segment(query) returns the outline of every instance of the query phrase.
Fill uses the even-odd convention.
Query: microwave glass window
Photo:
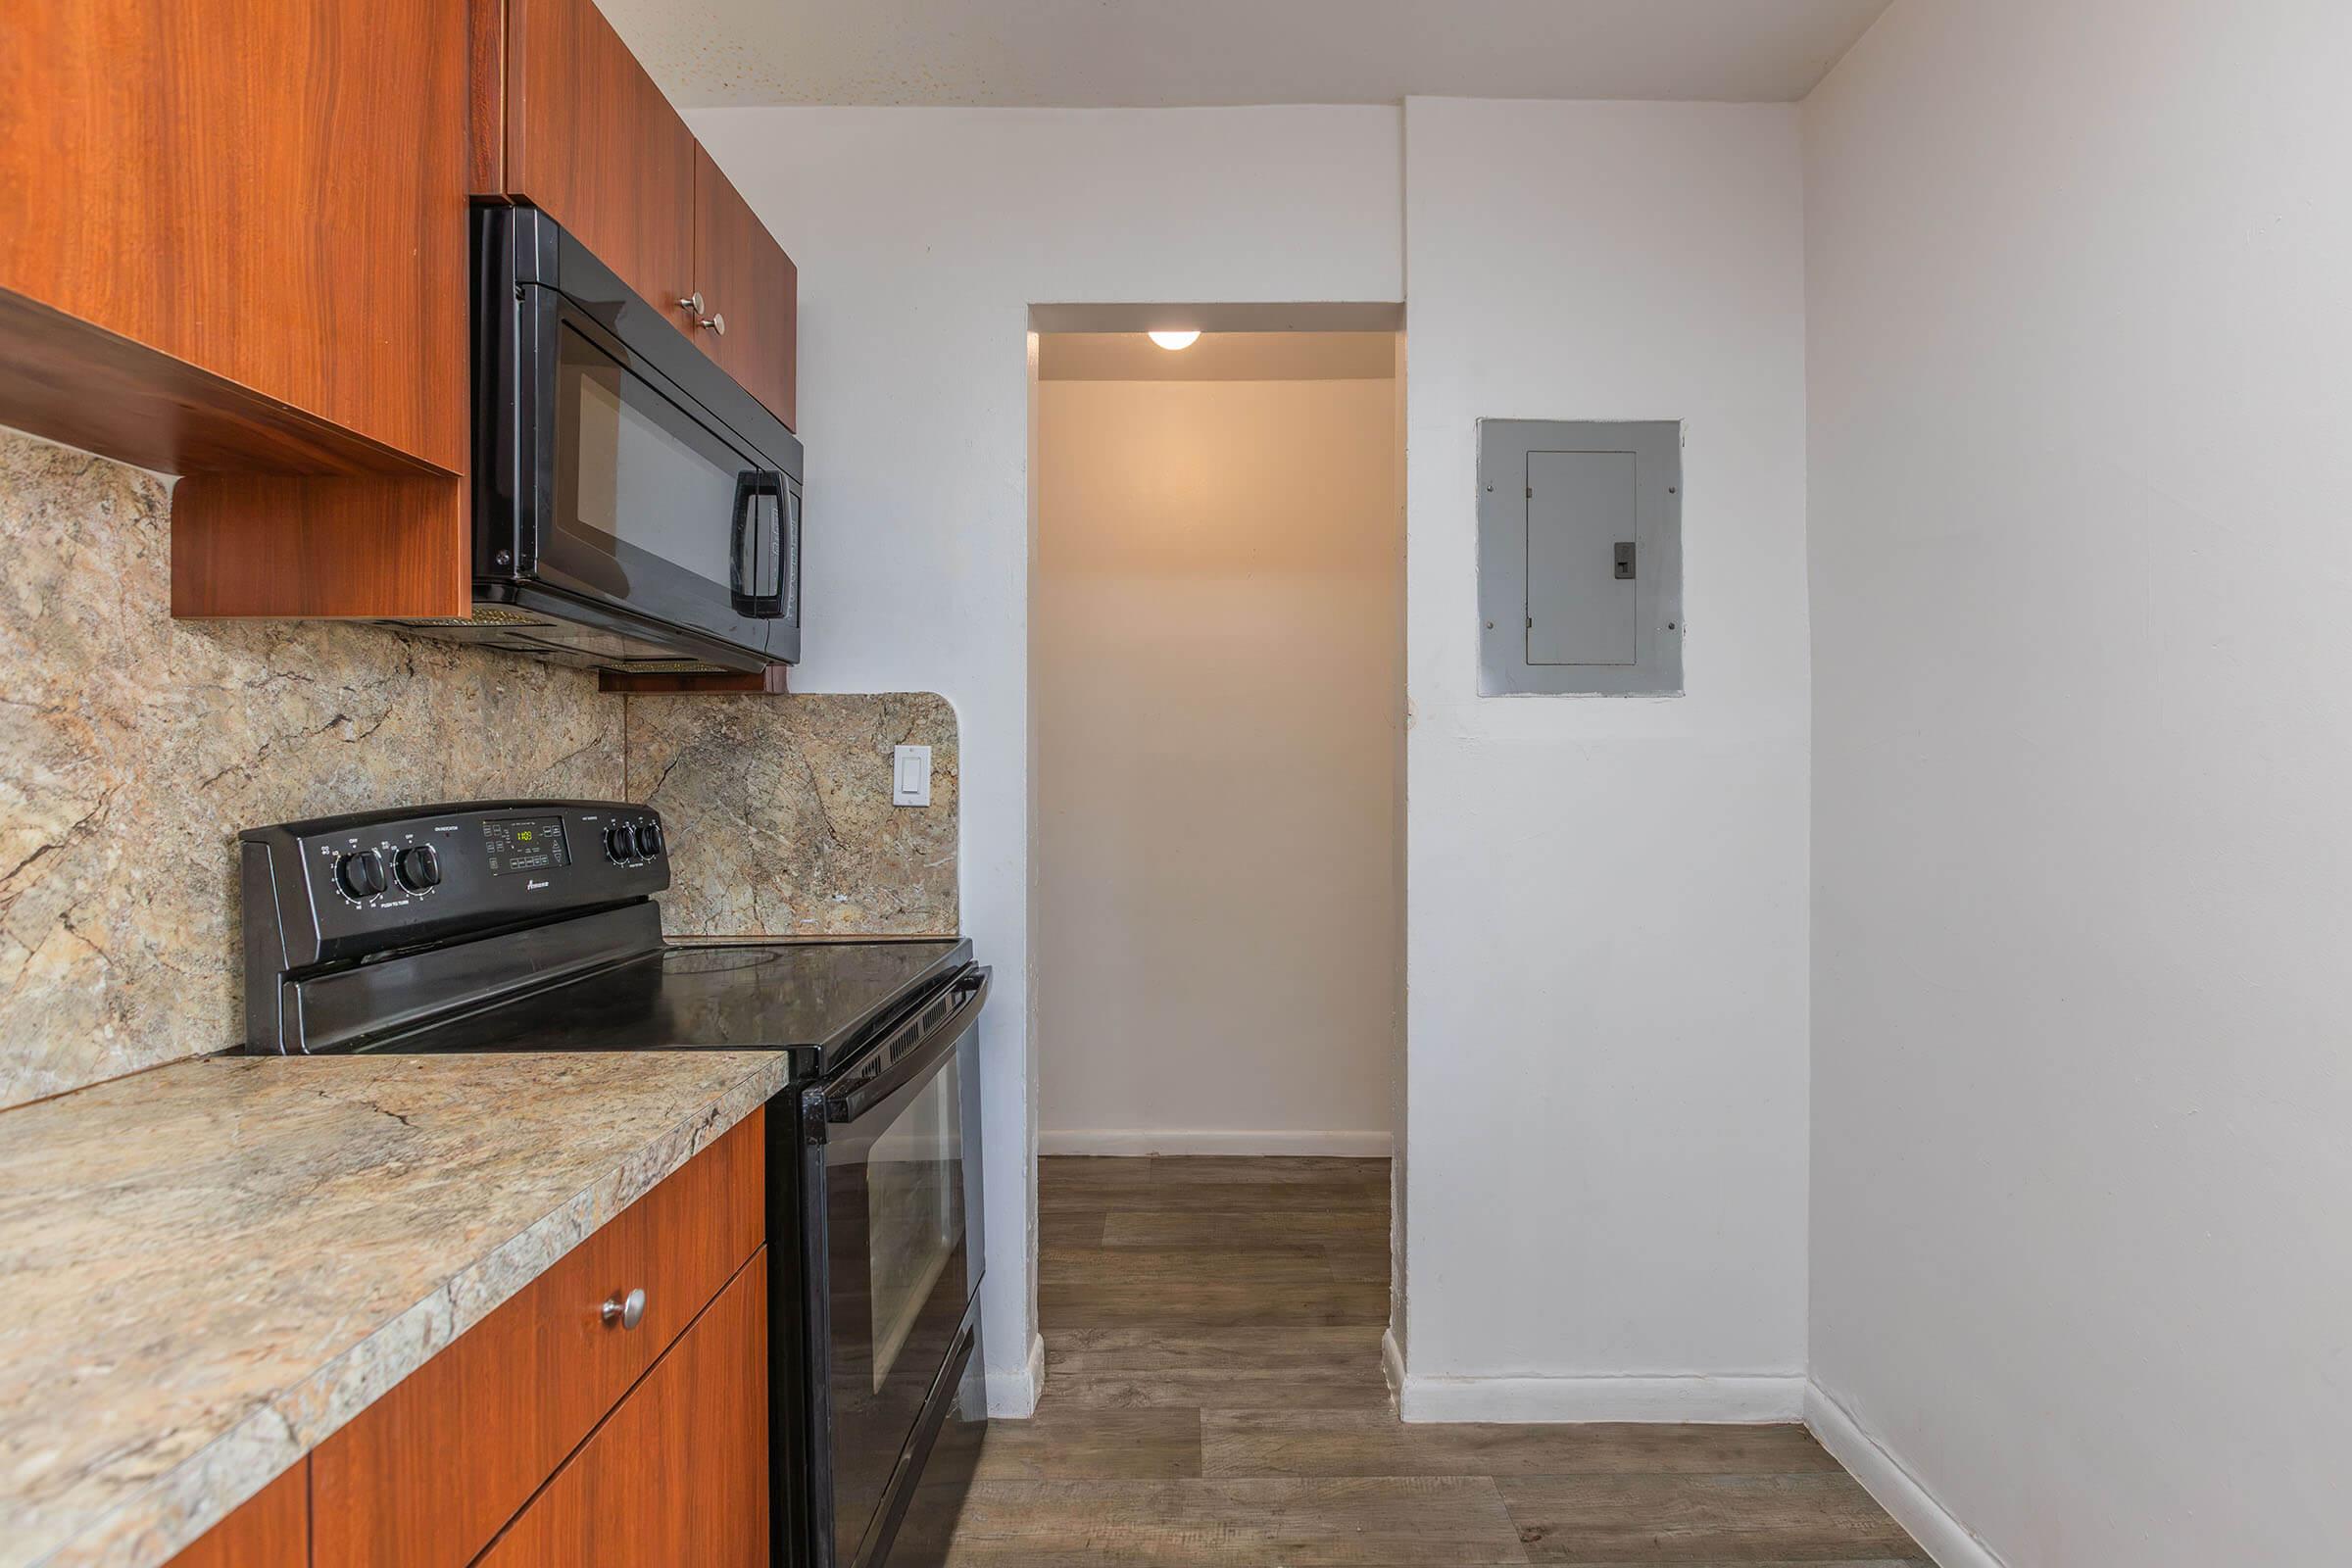
[[[559,471],[559,525],[604,542],[623,568],[657,562],[678,569],[723,596],[741,573],[731,553],[735,543],[732,521],[741,477],[758,469],[733,448],[567,326],[563,330],[559,385],[563,428]]]

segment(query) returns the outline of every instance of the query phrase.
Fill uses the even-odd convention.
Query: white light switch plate
[[[895,748],[893,805],[904,807],[928,807],[931,803],[931,748],[926,745],[900,745]]]

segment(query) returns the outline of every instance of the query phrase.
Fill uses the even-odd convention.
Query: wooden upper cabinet
[[[476,79],[474,178],[478,194],[511,196],[546,211],[634,290],[686,331],[693,322],[677,302],[695,292],[694,206],[697,146],[686,125],[591,0],[475,0],[473,44]]]
[[[482,1556],[476,1568],[636,1568],[640,1565],[692,1565],[696,1568],[770,1568],[766,1257],[762,1249]]]
[[[465,472],[467,450],[466,0],[8,0],[0,6],[0,421],[170,472]]]
[[[700,144],[695,145],[695,246],[697,285],[713,324],[697,332],[705,350],[789,427],[796,425],[797,268]],[[714,330],[723,319],[725,331]]]
[[[797,270],[591,0],[471,0],[469,47],[473,101],[469,184],[476,194],[526,203],[545,211],[790,426],[796,423]],[[680,304],[700,296],[702,312]]]

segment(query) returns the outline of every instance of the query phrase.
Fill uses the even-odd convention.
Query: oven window
[[[873,1317],[872,1387],[879,1394],[946,1269],[956,1260],[963,1228],[959,1059],[952,1057],[903,1112],[873,1143],[866,1163],[868,1268]]]

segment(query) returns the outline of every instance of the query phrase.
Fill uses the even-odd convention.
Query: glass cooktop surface
[[[674,945],[560,983],[368,1042],[357,1050],[381,1054],[669,1050],[809,1050],[827,1071],[865,1042],[876,1025],[963,967],[970,957],[970,943],[961,939]]]

